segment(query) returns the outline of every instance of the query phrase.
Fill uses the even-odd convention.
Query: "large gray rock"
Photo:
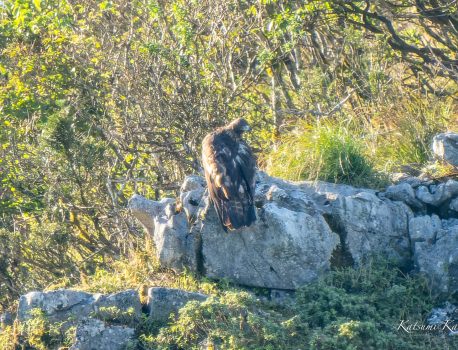
[[[101,321],[96,319],[89,318],[81,321],[76,328],[75,338],[75,342],[68,350],[124,350],[128,344],[133,341],[134,329],[128,327],[108,325]]]
[[[191,234],[189,225],[185,211],[182,211],[174,215],[170,216],[165,212],[155,217],[155,228],[153,238],[155,244],[157,257],[163,266],[170,268],[178,272],[186,268],[196,271],[198,270],[198,259],[199,243],[196,239],[195,235]]]
[[[180,309],[188,302],[192,300],[199,301],[201,302],[206,300],[207,296],[201,293],[189,292],[180,289],[157,287],[153,287],[148,290],[148,297],[147,306],[149,314],[151,320],[163,323],[170,321],[170,317],[172,314],[177,315]]]
[[[351,196],[340,196],[332,204],[332,214],[331,219],[336,231],[340,232],[351,255],[356,264],[362,264],[367,259],[375,254],[379,254],[397,261],[401,264],[406,264],[410,258],[410,246],[408,232],[408,223],[413,214],[410,208],[403,203],[379,198],[375,194],[368,192],[362,192]]]
[[[32,317],[30,311],[35,308],[40,308],[51,322],[65,322],[65,326],[67,327],[76,323],[80,320],[92,316],[97,316],[101,311],[106,310],[115,309],[121,313],[127,313],[134,318],[140,318],[142,306],[140,302],[140,298],[137,291],[133,290],[128,290],[110,295],[94,294],[79,291],[60,289],[60,290],[45,292],[31,292],[20,297],[17,317],[20,322],[24,322]]]
[[[203,227],[198,227],[192,232],[201,237],[202,270],[206,276],[213,278],[227,278],[243,285],[282,289],[294,289],[314,280],[329,270],[331,257],[339,241],[338,235],[331,231],[323,217],[310,212],[281,206],[280,202],[267,202],[258,213],[258,222],[253,226],[233,232],[226,233],[222,230],[213,208],[210,209]]]
[[[339,266],[343,259],[346,266],[350,263],[362,264],[367,257],[380,254],[396,260],[403,264],[408,264],[411,257],[408,229],[408,223],[413,214],[412,210],[406,205],[398,201],[408,202],[412,207],[423,206],[412,197],[412,190],[403,186],[390,188],[388,196],[384,193],[378,193],[374,190],[357,188],[342,184],[333,184],[320,181],[288,182],[270,177],[261,173],[264,180],[257,187],[262,187],[271,182],[280,185],[289,194],[294,197],[304,198],[304,193],[310,198],[317,209],[316,215],[323,215],[331,229],[340,235],[339,249],[333,254],[333,263]],[[397,191],[405,192],[398,194],[393,193]],[[395,201],[388,199],[387,197],[395,198]],[[345,256],[339,256],[343,252]]]
[[[256,192],[257,214],[258,219],[255,224],[249,227],[227,233],[223,230],[212,206],[208,206],[208,198],[205,197],[198,202],[206,203],[207,207],[192,224],[188,222],[186,213],[182,212],[169,216],[165,210],[153,217],[154,225],[145,225],[145,227],[154,226],[154,230],[149,232],[153,235],[159,259],[162,265],[178,270],[186,268],[203,273],[210,278],[226,278],[244,285],[282,289],[294,289],[315,279],[330,269],[330,258],[340,241],[338,235],[331,230],[321,214],[319,209],[307,192],[312,193],[311,189],[280,181],[262,175]],[[204,181],[198,181],[193,177],[191,191],[204,194]],[[194,204],[199,199],[182,192],[179,198],[193,198]],[[132,212],[141,222],[147,214],[138,215],[138,211]],[[185,183],[192,182],[186,178]]]
[[[439,293],[454,293],[458,292],[458,224],[450,226],[443,222],[441,228],[437,228],[432,226],[425,226],[425,231],[432,231],[436,230],[435,235],[435,239],[431,240],[419,241],[414,243],[414,260],[418,271],[426,275],[430,282],[434,292]]]
[[[449,133],[443,133],[439,134],[434,137],[432,146],[432,150],[436,158],[437,158],[450,164],[458,167],[458,133],[447,132]]]

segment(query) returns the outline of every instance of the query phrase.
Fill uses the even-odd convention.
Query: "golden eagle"
[[[205,137],[202,143],[202,160],[209,194],[222,225],[225,231],[232,230],[251,225],[256,219],[254,200],[256,161],[252,151],[248,145],[242,138],[243,132],[252,130],[244,118],[238,118],[226,126],[219,128]]]

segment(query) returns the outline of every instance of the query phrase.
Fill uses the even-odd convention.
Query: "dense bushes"
[[[220,349],[306,349],[323,350],[410,349],[454,349],[458,344],[456,337],[443,336],[439,333],[420,332],[409,334],[398,328],[401,320],[423,323],[436,301],[430,294],[425,279],[407,276],[390,264],[382,261],[378,261],[357,269],[348,268],[332,272],[328,277],[300,289],[290,303],[282,306],[259,299],[255,296],[247,293],[221,290],[213,297],[202,303],[191,302],[181,309],[178,319],[172,322],[166,327],[149,334],[144,333],[139,336],[140,348],[153,349],[168,349],[176,347],[183,349],[197,349],[203,344]]]

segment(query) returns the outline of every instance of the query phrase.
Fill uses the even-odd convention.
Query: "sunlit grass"
[[[354,133],[349,129],[337,123],[327,122],[313,124],[299,123],[293,131],[281,137],[275,150],[265,156],[263,162],[269,174],[291,180],[320,180],[338,183],[343,183],[358,186],[366,186],[377,187],[384,183],[383,177],[376,172],[372,163],[365,153],[365,144],[361,140],[361,136]]]

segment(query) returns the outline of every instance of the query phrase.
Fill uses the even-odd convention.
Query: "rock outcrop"
[[[415,265],[419,271],[428,277],[432,286],[436,292],[443,293],[454,293],[458,292],[458,222],[452,225],[448,221],[442,222],[438,219],[426,220],[422,218],[414,219],[421,219],[423,227],[423,239],[415,241],[413,245],[413,253]]]
[[[95,349],[100,350],[122,350],[126,348],[131,341],[133,344],[134,329],[124,326],[120,326],[108,325],[98,319],[88,318],[82,320],[77,326],[75,334],[75,342],[68,350],[91,350]]]
[[[288,183],[279,181],[260,184],[257,188],[256,198],[258,219],[255,225],[233,232],[227,233],[223,231],[212,206],[208,206],[208,210],[202,210],[208,203],[208,198],[201,199],[205,189],[201,178],[194,176],[185,180],[184,192],[180,193],[180,198],[193,200],[180,204],[187,210],[176,213],[173,209],[165,210],[154,218],[155,231],[148,231],[153,234],[159,259],[163,265],[178,270],[190,268],[212,278],[228,278],[243,285],[281,289],[293,289],[313,280],[330,269],[330,259],[339,242],[339,236],[331,230],[315,204],[303,190]],[[145,205],[146,200],[135,197],[130,201],[130,206],[137,208]],[[188,218],[205,214],[205,218],[197,217],[195,222],[189,223]],[[151,207],[156,205],[151,201]]]
[[[178,289],[158,287],[153,287],[148,290],[148,297],[147,308],[150,319],[157,322],[166,323],[170,320],[170,315],[177,315],[180,308],[190,301],[197,301],[201,302],[207,300],[207,295],[199,293],[189,292]]]
[[[104,295],[99,293],[93,294],[86,292],[61,289],[55,291],[43,292],[31,292],[20,297],[17,317],[20,322],[26,321],[32,317],[31,310],[38,308],[44,312],[48,320],[52,322],[69,322],[68,326],[74,325],[79,321],[108,308],[116,308],[118,312],[123,313],[127,312],[134,317],[140,318],[142,306],[137,290],[127,290],[119,293]]]
[[[172,198],[154,202],[137,195],[130,200],[129,206],[134,214],[153,237],[156,245],[156,252],[162,265],[180,271],[186,268],[214,279],[226,278],[243,285],[283,290],[293,290],[323,275],[332,267],[360,265],[373,255],[381,255],[397,262],[401,268],[410,269],[426,274],[436,292],[447,293],[458,291],[457,279],[458,275],[456,234],[458,223],[453,218],[458,216],[455,206],[458,196],[458,181],[452,180],[440,183],[427,179],[406,176],[383,192],[321,182],[290,182],[270,177],[260,171],[256,186],[255,202],[257,210],[257,222],[252,226],[227,233],[223,231],[213,208],[205,194],[205,181],[200,177],[195,175],[185,178],[177,203]]]
[[[136,340],[134,337],[135,329],[144,315],[159,325],[164,325],[169,322],[171,316],[176,315],[179,309],[191,300],[201,302],[207,298],[205,294],[189,292],[171,288],[153,287],[148,289],[148,297],[142,305],[138,291],[128,290],[117,293],[105,295],[98,293],[93,294],[79,291],[62,289],[54,291],[42,292],[30,292],[20,298],[17,315],[17,320],[23,324],[36,317],[35,310],[40,309],[47,321],[59,329],[62,334],[73,331],[74,341],[69,350],[108,350],[125,349],[129,344],[134,345]]]

